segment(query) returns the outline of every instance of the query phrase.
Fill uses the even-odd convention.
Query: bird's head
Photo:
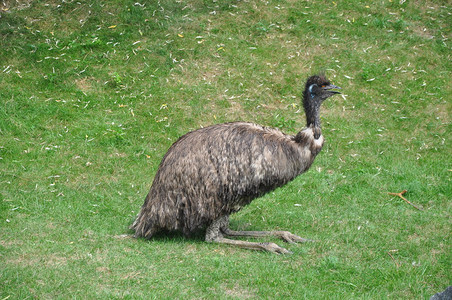
[[[333,90],[334,89],[341,89],[341,88],[330,83],[330,81],[323,75],[316,75],[309,77],[306,83],[304,93],[304,101],[311,102],[322,102],[329,97],[335,94],[339,94],[341,93]]]
[[[334,89],[342,89],[335,85],[331,84],[329,80],[323,75],[315,75],[308,78],[305,87],[303,94],[303,106],[306,114],[308,126],[320,127],[320,120],[319,116],[320,106],[322,102],[331,96],[335,94],[339,94],[341,93],[333,90]]]

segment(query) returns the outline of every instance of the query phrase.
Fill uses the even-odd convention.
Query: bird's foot
[[[277,254],[292,254],[292,252],[282,247],[281,247],[274,243],[259,243],[262,249],[263,250]]]
[[[252,242],[240,240],[234,240],[221,237],[216,237],[215,239],[208,241],[211,242],[223,243],[226,244],[238,246],[244,248],[256,250],[266,251],[277,254],[289,254],[293,253],[286,249],[281,247],[274,243],[262,243]]]
[[[297,243],[313,242],[313,240],[311,240],[303,238],[300,237],[287,231],[279,231],[275,232],[276,237],[277,236],[284,240],[284,241],[292,244]]]

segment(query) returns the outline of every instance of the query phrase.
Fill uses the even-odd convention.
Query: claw
[[[273,253],[280,254],[292,254],[292,252],[286,249],[281,247],[274,243],[261,243],[262,249]]]
[[[281,231],[280,233],[279,231],[279,236],[286,242],[293,244],[298,243],[312,242],[313,241],[308,239],[302,238],[300,237],[287,231]]]

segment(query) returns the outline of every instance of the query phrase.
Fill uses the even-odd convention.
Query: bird
[[[149,239],[158,232],[181,232],[188,238],[196,232],[205,230],[205,241],[238,246],[244,248],[266,251],[278,254],[292,253],[275,243],[263,243],[232,239],[239,236],[255,238],[269,236],[277,237],[289,243],[305,242],[310,241],[287,231],[237,231],[229,229],[229,216],[239,211],[253,200],[292,181],[297,176],[307,171],[322,148],[324,143],[319,116],[320,108],[323,101],[339,92],[334,90],[340,88],[329,81],[324,74],[311,76],[307,79],[303,93],[302,103],[306,117],[306,127],[294,135],[284,133],[278,129],[241,121],[217,124],[188,132],[171,145],[161,161],[150,189],[138,214],[130,229],[134,231],[134,237]]]

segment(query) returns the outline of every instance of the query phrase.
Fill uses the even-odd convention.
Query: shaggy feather
[[[284,134],[279,130],[250,123],[238,122],[219,124],[189,132],[173,144],[163,158],[141,210],[131,228],[135,230],[135,236],[149,238],[157,232],[162,230],[183,232],[187,236],[200,229],[204,229],[223,216],[228,216],[244,207],[254,199],[287,183],[308,169],[322,148],[324,140],[319,127],[313,122],[318,116],[311,116],[319,111],[320,104],[324,99],[313,97],[305,89],[304,104],[309,126],[295,136]],[[327,80],[322,77],[308,78],[307,88],[315,83],[320,86]]]

